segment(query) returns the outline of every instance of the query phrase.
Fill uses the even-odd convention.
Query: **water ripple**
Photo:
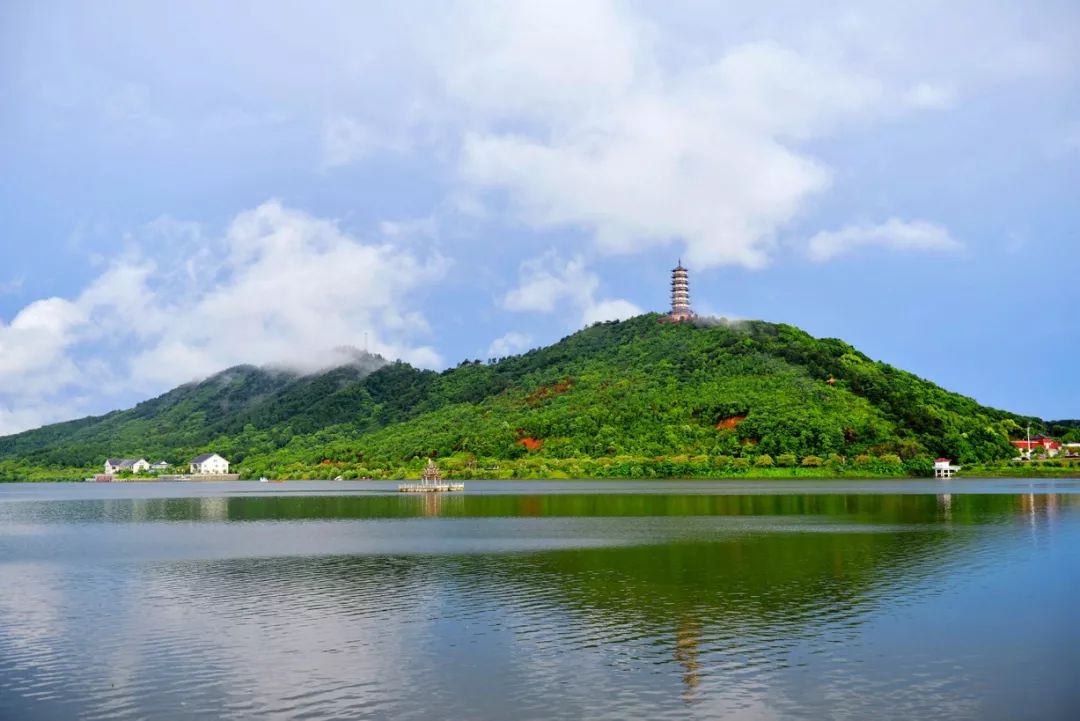
[[[27,500],[0,533],[0,718],[166,718],[725,718],[953,718],[1068,717],[1080,704],[1067,670],[1080,660],[1077,632],[1053,620],[1069,612],[1080,582],[1080,518],[1070,497],[1038,497],[860,497],[697,500],[588,499],[588,516],[570,514],[578,500],[563,495],[540,516],[508,517],[503,504],[449,506],[451,513],[494,512],[470,517],[386,516],[387,505],[286,503],[231,499],[226,518],[186,519],[177,506],[135,521],[133,508],[85,506],[44,510]],[[689,514],[640,515],[676,506]]]

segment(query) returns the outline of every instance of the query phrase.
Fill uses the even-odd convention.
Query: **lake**
[[[463,495],[394,494],[394,484],[368,482],[52,484],[0,484],[0,719],[339,719],[661,719],[1080,719],[1080,482],[1073,480],[963,480],[946,481],[469,482]]]

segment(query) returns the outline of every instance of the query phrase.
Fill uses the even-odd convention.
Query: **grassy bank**
[[[617,456],[594,458],[553,458],[535,455],[517,459],[479,459],[467,454],[457,454],[437,461],[447,480],[589,479],[884,479],[932,477],[932,462],[925,457],[902,460],[896,455],[819,458],[811,455],[798,460],[788,456],[771,457],[691,456]],[[284,463],[253,459],[235,466],[242,478],[259,478],[308,480],[343,479],[403,480],[419,478],[426,458],[414,458],[405,463],[363,464],[325,461],[316,464]],[[1057,478],[1080,477],[1080,458],[1027,462],[1006,461],[964,465],[959,477],[1034,477]],[[0,463],[0,481],[80,481],[101,472],[96,468],[55,468],[13,465]]]
[[[962,477],[1043,478],[1080,478],[1080,459],[1056,460],[1024,462],[1009,462],[974,464],[962,468],[958,476]]]

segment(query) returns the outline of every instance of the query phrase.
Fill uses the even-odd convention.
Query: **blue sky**
[[[870,355],[993,405],[1049,418],[1080,417],[1080,243],[1080,9],[1072,2],[960,3],[829,3],[810,12],[800,3],[437,3],[5,3],[0,11],[0,433],[121,407],[236,363],[278,364],[308,370],[334,364],[339,346],[361,346],[434,369],[547,344],[591,322],[666,307],[668,271],[680,256],[689,267],[698,312],[792,323],[818,336],[842,337]]]

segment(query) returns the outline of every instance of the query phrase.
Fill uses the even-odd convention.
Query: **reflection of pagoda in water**
[[[701,679],[698,657],[700,653],[701,631],[700,625],[694,621],[683,617],[679,622],[676,633],[676,644],[673,654],[675,659],[684,669],[682,680],[684,685],[683,698],[688,704],[694,700],[695,690]]]
[[[464,497],[457,495],[448,495],[440,493],[428,493],[422,495],[419,515],[424,517],[433,518],[451,515],[462,515],[464,511]]]

